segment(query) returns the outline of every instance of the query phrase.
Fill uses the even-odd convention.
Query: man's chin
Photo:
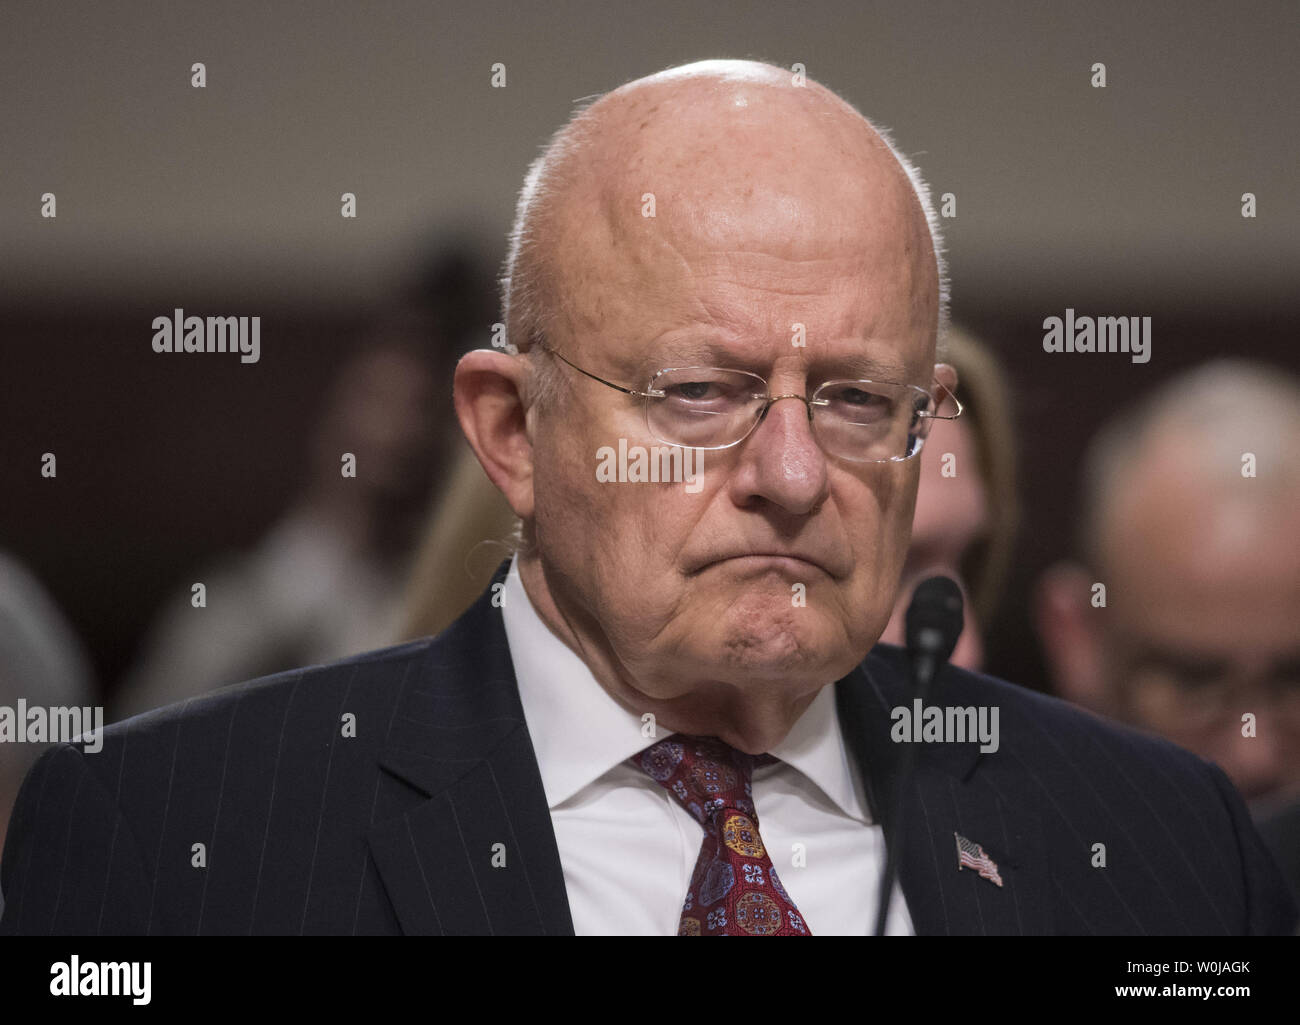
[[[710,627],[702,645],[727,675],[738,682],[749,680],[795,681],[816,679],[825,682],[844,673],[861,659],[854,655],[842,624],[826,621],[821,613],[805,607],[788,607],[773,614],[763,615],[751,605],[747,608],[732,608]]]

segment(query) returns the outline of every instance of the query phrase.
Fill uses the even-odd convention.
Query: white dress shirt
[[[670,735],[660,727],[655,737],[644,737],[641,719],[606,692],[582,660],[552,632],[535,610],[512,562],[502,597],[503,619],[522,703],[551,814],[576,935],[675,935],[703,836],[702,826],[659,784],[625,760]],[[814,935],[869,935],[873,930],[884,849],[882,830],[872,823],[859,773],[843,742],[832,685],[822,688],[785,739],[770,752],[781,761],[754,770],[753,795],[761,836],[785,888]],[[900,888],[896,887],[887,924],[889,934],[911,934],[913,929]]]

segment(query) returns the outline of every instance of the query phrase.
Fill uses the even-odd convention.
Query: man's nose
[[[735,483],[745,493],[743,497],[758,496],[796,515],[805,515],[816,509],[828,495],[828,478],[826,458],[814,434],[809,405],[802,395],[782,393],[776,395],[766,411],[762,420],[742,446],[742,464]]]

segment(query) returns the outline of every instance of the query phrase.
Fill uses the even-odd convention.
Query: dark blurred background
[[[1033,578],[1074,544],[1079,453],[1095,427],[1128,400],[1185,367],[1228,353],[1300,368],[1298,82],[1296,5],[913,3],[474,3],[7,3],[0,8],[0,374],[3,390],[0,546],[27,563],[82,637],[106,699],[131,664],[158,609],[205,564],[253,545],[306,482],[311,430],[335,374],[366,331],[395,307],[423,309],[441,326],[431,353],[443,402],[451,401],[446,351],[488,345],[498,312],[492,286],[525,167],[578,100],[667,66],[705,57],[753,57],[789,67],[797,62],[895,135],[939,196],[954,193],[958,216],[944,220],[956,318],[996,349],[1013,383],[1024,521],[1006,597],[988,633],[986,669],[1032,687],[1046,685],[1028,609]],[[261,361],[247,366],[231,355],[155,355],[150,321],[179,307],[189,314],[261,316]],[[1121,354],[1044,354],[1042,320],[1069,307],[1081,314],[1153,317],[1151,361],[1139,366]],[[41,478],[41,453],[57,453],[58,478]],[[39,216],[44,192],[57,194],[57,219]],[[340,217],[342,193],[356,193],[358,217]],[[1241,193],[1257,195],[1258,217],[1241,217]],[[207,88],[190,87],[193,62],[206,64]],[[1106,64],[1107,88],[1090,87],[1094,61]],[[506,88],[491,88],[493,63],[506,65]]]

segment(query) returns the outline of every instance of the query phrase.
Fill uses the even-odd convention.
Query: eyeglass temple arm
[[[537,347],[555,356],[575,370],[596,381],[626,394],[638,397],[662,397],[663,392],[647,392],[625,387],[600,377],[574,364],[559,352],[540,342]]]
[[[918,415],[933,419],[954,420],[961,416],[964,410],[964,405],[957,397],[953,391],[941,383],[937,382],[938,386],[947,396],[951,398],[956,405],[956,412],[950,415],[942,415],[937,412],[932,413],[924,412]],[[942,398],[936,404],[936,411],[941,404]]]

